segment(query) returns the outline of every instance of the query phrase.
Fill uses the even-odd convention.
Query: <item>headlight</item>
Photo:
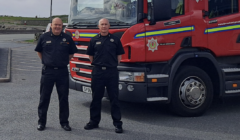
[[[122,81],[138,82],[144,82],[145,81],[145,77],[144,72],[119,72],[119,80]]]
[[[119,80],[122,81],[133,81],[133,76],[131,72],[119,72]]]

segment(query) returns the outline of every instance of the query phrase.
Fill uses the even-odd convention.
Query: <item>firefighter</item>
[[[121,60],[121,56],[124,52],[120,39],[113,35],[109,33],[109,29],[110,25],[108,19],[102,18],[104,19],[99,20],[99,25],[100,33],[96,36],[91,39],[90,44],[87,50],[87,53],[91,62],[93,66],[91,87],[92,89],[92,101],[90,107],[90,122],[85,125],[84,129],[89,130],[95,128],[97,128],[101,118],[101,101],[104,95],[105,89],[106,88],[111,105],[111,115],[113,120],[113,124],[115,127],[115,133],[122,133],[123,131],[122,127],[121,114],[119,105],[118,96],[119,92],[118,87],[119,74],[118,73],[117,66]]]
[[[70,128],[68,119],[69,115],[69,105],[68,101],[69,87],[69,77],[68,70],[67,66],[74,53],[78,51],[75,44],[70,36],[62,32],[62,28],[63,24],[61,18],[54,18],[52,21],[51,28],[52,30],[46,33],[41,36],[35,49],[39,57],[42,61],[43,66],[40,87],[40,100],[38,108],[38,117],[39,115],[38,125],[37,129],[40,131],[44,130],[47,120],[47,111],[49,106],[51,94],[55,83],[58,95],[59,103],[59,111],[60,124],[65,131],[71,131],[71,126]]]

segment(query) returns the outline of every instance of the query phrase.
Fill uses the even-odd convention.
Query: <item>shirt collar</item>
[[[57,36],[53,34],[52,31],[50,31],[52,37],[53,36]],[[62,32],[61,32],[59,36],[62,36]]]
[[[98,37],[98,38],[102,37],[102,36],[99,32]],[[111,37],[111,34],[109,32],[107,36],[110,37]]]

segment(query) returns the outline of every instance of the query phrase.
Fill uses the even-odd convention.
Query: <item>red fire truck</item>
[[[240,94],[240,15],[239,10],[240,4],[239,0],[80,0],[71,0],[71,11],[69,18],[68,26],[65,30],[67,34],[71,35],[77,46],[78,51],[70,62],[70,88],[83,92],[91,93],[91,72],[92,66],[85,52],[89,44],[90,39],[99,33],[97,25],[100,18],[108,18],[111,24],[110,33],[120,38],[125,51],[120,64],[118,67],[119,73],[119,99],[123,101],[136,102],[161,102],[169,104],[174,112],[183,116],[198,116],[203,114],[211,104],[214,97],[235,96]]]

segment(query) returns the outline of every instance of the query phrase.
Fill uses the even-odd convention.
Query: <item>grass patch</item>
[[[49,16],[48,18],[42,18],[28,17],[21,17],[7,16],[0,16],[0,22],[3,21],[21,21],[25,20],[23,21],[32,20],[50,20]],[[52,16],[52,18],[57,17],[61,18],[63,21],[63,22],[67,22],[68,15],[54,15],[56,16]]]
[[[0,17],[0,21],[16,21],[29,20],[50,20],[50,18],[40,18],[26,17]]]
[[[34,43],[36,41],[33,39],[31,40],[25,40],[24,42],[30,43]]]

